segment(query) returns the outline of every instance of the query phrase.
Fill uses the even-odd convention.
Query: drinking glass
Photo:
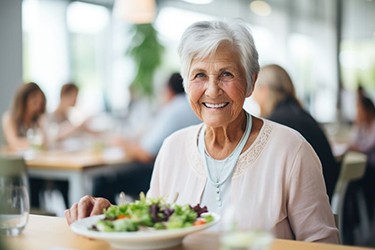
[[[4,186],[0,185],[0,234],[5,235],[12,236],[19,235],[23,230],[27,223],[30,209],[29,201],[28,188],[24,185],[13,184],[8,186]]]
[[[17,235],[21,233],[27,223],[30,209],[28,181],[26,169],[26,165],[22,157],[0,155],[0,234],[5,235]]]
[[[238,217],[236,217],[237,212],[235,205],[230,204],[223,215],[222,222],[222,235],[220,239],[221,245],[221,250],[268,250],[270,246],[273,241],[274,237],[267,229],[260,229],[256,230],[252,229],[240,229],[237,227],[239,224]]]
[[[235,231],[228,233],[221,237],[220,242],[221,240],[221,250],[268,250],[274,238],[271,233],[264,231],[258,231],[253,230],[249,231]]]
[[[40,150],[43,146],[43,136],[41,131],[39,128],[33,127],[34,128],[29,128],[26,133],[27,139],[31,148],[32,149],[38,151],[36,150]]]

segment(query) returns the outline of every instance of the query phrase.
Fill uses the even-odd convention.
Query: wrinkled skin
[[[71,208],[66,210],[65,213],[65,217],[68,223],[69,224],[70,224],[77,220],[82,219],[86,217],[102,214],[104,209],[109,207],[111,204],[107,199],[103,198],[97,198],[90,196],[86,196],[82,197],[78,203],[74,203]]]

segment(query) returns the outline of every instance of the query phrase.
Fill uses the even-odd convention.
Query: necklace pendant
[[[220,202],[221,204],[221,199],[220,194],[217,194],[216,198],[219,204]]]
[[[217,185],[216,188],[216,199],[219,204],[221,203],[221,197],[219,185]]]
[[[218,206],[218,207],[222,207],[222,202],[220,194],[218,193],[216,198]]]

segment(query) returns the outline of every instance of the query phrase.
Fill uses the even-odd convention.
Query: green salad
[[[122,205],[114,205],[104,210],[105,218],[100,220],[90,228],[93,230],[103,232],[132,232],[142,230],[155,230],[174,229],[200,225],[211,222],[215,219],[211,214],[207,214],[207,207],[202,207],[198,204],[195,206],[171,204],[165,202],[163,198],[147,198],[142,194],[139,200]]]

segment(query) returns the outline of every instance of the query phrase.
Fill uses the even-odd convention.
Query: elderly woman
[[[193,204],[200,203],[207,206],[209,210],[221,214],[228,210],[230,205],[234,204],[236,208],[235,219],[240,229],[270,229],[278,238],[337,243],[338,234],[325,190],[320,162],[313,149],[300,134],[295,131],[266,120],[254,117],[244,111],[243,106],[245,98],[251,95],[259,69],[258,56],[253,39],[245,24],[236,21],[232,23],[214,21],[195,23],[186,30],[182,37],[179,52],[182,63],[181,72],[192,109],[204,123],[177,131],[165,140],[156,160],[148,196],[153,197],[161,196],[173,197],[177,191],[179,195],[176,202],[182,204]],[[69,223],[86,216],[101,213],[109,204],[105,199],[86,196],[65,213]]]

